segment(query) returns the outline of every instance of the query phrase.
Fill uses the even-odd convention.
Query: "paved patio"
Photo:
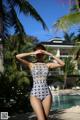
[[[80,106],[76,106],[65,110],[55,111],[50,111],[49,120],[80,120]],[[22,113],[20,114],[16,114],[12,116],[10,116],[9,120],[36,120],[36,117],[34,113],[24,113],[26,114]]]

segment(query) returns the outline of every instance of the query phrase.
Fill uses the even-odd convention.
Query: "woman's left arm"
[[[62,60],[54,56],[51,57],[58,62],[54,63],[50,62],[52,63],[47,63],[48,67],[51,68],[63,67],[65,64]]]
[[[55,59],[56,63],[50,62],[52,63],[47,63],[47,65],[50,69],[51,68],[63,67],[65,64],[62,60],[53,55],[53,54],[46,51],[43,51],[44,54],[48,55],[53,58],[54,61]]]

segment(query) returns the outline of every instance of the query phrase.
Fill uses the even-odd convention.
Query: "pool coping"
[[[80,95],[80,90],[74,89],[76,90],[70,89],[63,89],[59,90],[51,90],[52,95]]]

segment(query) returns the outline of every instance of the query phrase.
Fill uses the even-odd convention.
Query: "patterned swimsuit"
[[[48,72],[48,68],[46,64],[44,63],[38,63],[40,62],[36,63],[32,66],[31,71],[33,79],[33,88],[32,86],[31,94],[29,95],[34,96],[38,98],[42,101],[46,96],[51,95],[51,93],[47,84],[47,81],[46,80]]]

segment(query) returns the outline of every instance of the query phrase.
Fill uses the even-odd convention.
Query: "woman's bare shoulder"
[[[35,64],[35,62],[30,62],[29,67],[31,70]]]

